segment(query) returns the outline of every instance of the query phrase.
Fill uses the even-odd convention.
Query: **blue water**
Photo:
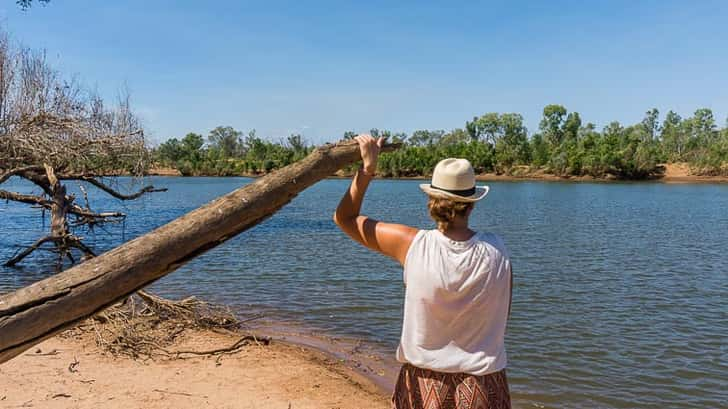
[[[515,280],[513,312],[508,331],[509,375],[514,401],[520,407],[565,408],[728,408],[728,185],[604,184],[518,183],[490,183],[491,195],[477,206],[472,217],[473,228],[496,232],[504,238],[512,254]],[[403,293],[400,266],[387,258],[368,252],[339,232],[330,219],[348,180],[326,180],[308,189],[274,217],[196,259],[153,285],[155,291],[167,296],[196,295],[246,312],[254,311],[336,335],[361,338],[392,353],[399,336]],[[220,195],[250,182],[247,178],[158,178],[149,179],[157,186],[170,188],[168,192],[149,195],[137,201],[121,203],[89,188],[95,210],[120,210],[131,214],[126,223],[82,233],[95,249],[106,250],[164,223]],[[414,181],[376,181],[372,184],[362,211],[373,217],[430,229],[433,225],[426,212],[425,199]],[[11,203],[0,203],[0,260],[8,259],[21,244],[28,244],[43,235],[45,226],[39,210]],[[55,265],[52,253],[38,253],[18,268],[0,268],[0,293],[46,277]],[[32,187],[13,180],[14,187],[30,193]]]

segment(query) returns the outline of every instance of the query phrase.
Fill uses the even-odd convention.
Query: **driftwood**
[[[65,271],[0,297],[0,363],[7,361],[34,345],[100,311],[176,269],[188,261],[269,217],[306,188],[361,158],[356,141],[343,141],[339,143],[319,147],[302,160],[258,179],[171,222],[103,254]],[[383,152],[397,149],[396,145],[385,145]]]

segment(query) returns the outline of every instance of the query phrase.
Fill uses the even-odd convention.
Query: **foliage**
[[[299,160],[306,156],[314,147],[309,146],[302,136],[297,134],[292,134],[284,141],[276,143],[257,137],[255,130],[250,131],[244,138],[244,133],[228,126],[224,127],[220,126],[210,131],[206,142],[204,136],[194,133],[189,133],[181,140],[172,138],[159,145],[155,150],[155,159],[160,165],[176,167],[183,175],[214,175],[218,176],[241,175],[256,175],[269,172]]]
[[[521,174],[523,169],[540,170],[558,176],[592,176],[597,178],[644,179],[659,175],[661,162],[689,162],[696,173],[712,175],[728,174],[728,128],[718,129],[712,111],[706,108],[697,109],[692,116],[684,119],[670,110],[661,123],[657,108],[647,111],[643,120],[628,127],[614,121],[600,130],[592,123],[583,123],[579,112],[569,112],[564,106],[552,104],[545,107],[538,131],[530,137],[521,115],[516,113],[487,113],[466,122],[464,127],[451,130],[416,130],[410,135],[377,129],[369,131],[374,136],[386,136],[390,141],[403,143],[403,149],[381,155],[378,172],[382,177],[404,177],[427,176],[441,158],[460,157],[469,159],[478,173]],[[301,159],[313,149],[297,134],[277,143],[260,138],[252,130],[246,136],[230,127],[218,127],[211,131],[206,140],[198,134],[189,134],[181,140],[171,139],[159,146],[156,151],[158,162],[177,167],[184,175],[208,175],[258,174],[265,173]],[[348,130],[342,137],[349,140],[357,134]],[[353,166],[345,170],[350,172],[354,170]]]

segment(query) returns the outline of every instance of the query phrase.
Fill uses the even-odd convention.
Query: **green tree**
[[[440,143],[444,145],[448,145],[468,142],[471,138],[469,134],[466,130],[460,128],[456,128],[442,136]]]
[[[563,124],[562,135],[565,140],[576,141],[579,135],[579,130],[581,129],[582,123],[580,116],[578,112],[572,112],[567,115],[566,119]]]
[[[706,145],[711,143],[717,136],[716,125],[712,110],[704,108],[696,110],[691,120],[693,128],[692,137],[696,145]]]
[[[484,141],[494,146],[500,130],[500,118],[498,113],[487,113],[479,117],[474,117],[472,122],[466,122],[466,129],[472,140],[477,141]]]
[[[241,139],[242,133],[229,126],[219,126],[212,130],[211,130],[208,136],[208,141],[211,147],[219,150],[223,158],[228,158],[242,154],[242,143]]]
[[[256,132],[254,129],[249,132],[244,141],[245,158],[249,160],[260,161],[266,159],[267,147],[265,143],[262,139],[258,137]],[[262,166],[258,166],[258,168],[262,168]]]
[[[440,143],[441,140],[445,134],[445,130],[416,130],[412,134],[408,139],[408,143],[413,146],[432,146]]]
[[[306,150],[306,144],[303,138],[300,134],[292,134],[288,136],[287,141],[288,146],[295,152],[304,151]]]
[[[654,140],[658,138],[660,130],[659,117],[659,112],[657,108],[652,108],[651,110],[647,111],[644,118],[641,123],[643,129],[645,134],[646,138],[650,140]]]
[[[564,136],[564,132],[563,128],[564,124],[564,118],[567,114],[567,110],[563,106],[552,104],[543,108],[543,117],[540,123],[539,127],[546,141],[553,148],[559,146],[563,140]]]
[[[299,160],[306,156],[310,152],[307,144],[303,137],[299,134],[291,134],[287,139],[287,146],[290,150],[290,154],[288,158],[285,163],[282,163],[283,166],[288,165],[288,164]]]
[[[408,139],[408,135],[406,133],[402,132],[398,132],[391,135],[390,139],[388,139],[389,142],[394,143],[406,143]]]
[[[579,146],[578,152],[582,155],[580,162],[582,175],[589,175],[597,177],[605,175],[606,171],[604,167],[601,148],[602,144],[602,135],[596,130],[596,126],[592,123],[588,123],[580,129],[578,142]]]
[[[544,139],[542,133],[538,133],[533,136],[529,144],[532,160],[532,164],[537,167],[541,167],[546,165],[549,160],[549,150],[548,143]]]
[[[512,166],[519,164],[526,164],[530,159],[530,153],[528,141],[527,130],[523,123],[523,118],[520,114],[512,113],[506,113],[498,116],[498,127],[497,138],[495,142],[495,160],[496,170],[508,172]]]
[[[181,142],[184,158],[195,161],[199,161],[201,158],[201,150],[204,144],[204,140],[202,136],[198,134],[194,133],[188,133],[182,140]]]
[[[158,157],[158,159],[167,165],[174,165],[180,160],[184,157],[184,151],[182,143],[176,138],[171,138],[163,143],[156,149],[156,153]]]
[[[680,161],[684,159],[683,157],[688,140],[688,136],[684,129],[682,118],[678,114],[671,110],[667,114],[662,124],[660,137],[662,144],[663,152],[669,161]]]

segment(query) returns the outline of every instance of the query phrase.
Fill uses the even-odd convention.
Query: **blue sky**
[[[513,2],[337,1],[326,2],[278,1],[99,1],[55,0],[23,12],[10,0],[0,4],[0,19],[13,38],[32,48],[45,48],[52,63],[68,75],[76,74],[89,86],[112,98],[125,83],[153,141],[160,141],[192,131],[205,134],[216,125],[229,125],[242,130],[256,129],[261,136],[277,139],[296,131],[315,143],[339,139],[345,130],[365,131],[373,127],[408,132],[418,129],[452,129],[485,112],[517,112],[523,114],[530,132],[536,131],[544,104],[559,103],[601,127],[614,119],[627,124],[639,121],[648,108],[657,107],[663,115],[670,108],[687,117],[699,107],[712,107],[719,125],[724,126],[728,112],[728,1],[554,1]]]

